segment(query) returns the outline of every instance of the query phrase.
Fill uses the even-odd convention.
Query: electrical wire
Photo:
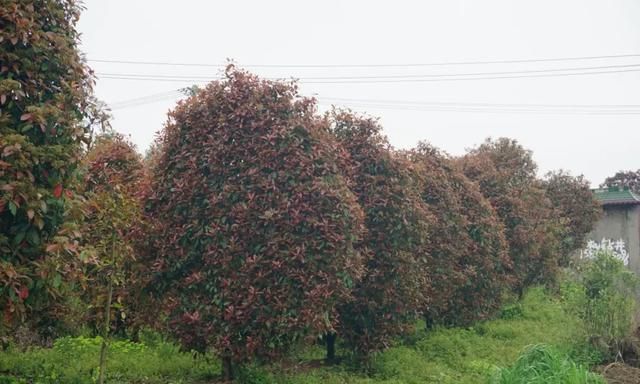
[[[640,64],[628,64],[624,65],[613,65],[585,67],[557,68],[545,69],[510,71],[486,72],[463,73],[441,74],[414,74],[392,75],[356,76],[303,77],[297,78],[302,81],[313,80],[350,80],[373,79],[379,80],[384,79],[400,79],[453,77],[487,76],[538,73],[581,71],[620,68],[639,68]],[[211,76],[192,76],[153,74],[133,74],[111,73],[101,73],[99,72],[95,75],[149,78],[194,79],[218,79],[221,77]],[[271,78],[272,80],[278,78]]]
[[[352,108],[379,109],[385,109],[415,111],[454,112],[497,113],[532,113],[578,115],[635,115],[640,114],[640,104],[532,104],[498,103],[456,102],[437,102],[390,100],[354,99],[331,97],[319,97],[320,105],[326,106],[339,104]],[[180,89],[174,90],[118,102],[112,104],[112,110],[122,109],[132,107],[154,103],[163,100],[174,99],[184,94]],[[335,102],[330,104],[326,102]]]
[[[434,74],[426,75],[431,77],[391,79],[385,78],[374,79],[330,80],[326,79],[320,80],[310,80],[300,79],[298,82],[302,84],[365,84],[388,83],[407,83],[461,81],[528,78],[563,77],[622,73],[639,72],[640,68],[626,69],[596,71],[580,72],[554,73],[533,73],[521,72],[524,74],[512,75],[498,75],[471,77],[462,77],[462,74],[438,75]],[[158,75],[134,75],[102,74],[98,79],[105,79],[128,80],[140,81],[205,83],[216,80],[221,80],[222,78],[176,76]],[[272,80],[281,80],[285,78],[269,78]]]
[[[243,65],[243,67],[264,68],[378,68],[411,67],[446,66],[463,65],[511,64],[526,63],[551,62],[593,60],[631,58],[634,57],[640,57],[640,54],[621,54],[617,55],[583,56],[574,57],[552,58],[522,59],[492,60],[458,61],[442,62],[420,63],[388,64],[249,64]],[[96,59],[89,59],[88,62],[119,64],[142,65],[171,66],[202,67],[213,67],[224,68],[224,64],[190,63],[147,61],[125,60]]]
[[[630,111],[632,110],[608,110],[604,111],[590,110],[535,109],[529,108],[483,108],[461,107],[425,106],[416,106],[365,104],[352,103],[344,106],[351,109],[378,110],[378,109],[387,110],[409,111],[428,112],[444,112],[467,113],[515,114],[539,114],[562,115],[577,115],[600,116],[613,116],[636,115],[640,115],[640,110]],[[320,103],[320,105],[327,107],[333,107],[335,104]]]
[[[137,98],[126,100],[121,101],[110,104],[111,110],[117,110],[132,107],[144,105],[154,103],[159,101],[175,99],[183,94],[181,90],[177,89],[177,90],[159,93]]]
[[[516,108],[544,108],[567,109],[636,109],[640,110],[640,104],[528,104],[506,103],[487,103],[465,102],[433,102],[417,101],[395,100],[365,99],[355,99],[335,97],[317,97],[321,101],[325,100],[348,103],[383,104],[395,105],[440,106],[454,106],[477,107],[493,107]]]

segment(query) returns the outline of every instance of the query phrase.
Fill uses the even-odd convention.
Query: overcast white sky
[[[610,67],[591,71],[630,70],[634,71],[589,75],[450,81],[412,81],[377,83],[301,83],[301,93],[316,96],[323,106],[338,102],[334,98],[363,101],[339,102],[379,117],[393,146],[407,149],[423,139],[456,156],[490,136],[514,137],[533,152],[542,172],[560,167],[585,176],[596,184],[619,169],[639,169],[640,165],[640,76],[640,56],[586,60],[466,65],[375,67],[257,68],[250,65],[407,64],[606,56],[640,53],[640,0],[568,0],[520,1],[508,0],[372,1],[231,1],[87,0],[79,28],[83,35],[82,49],[90,60],[106,60],[219,64],[221,68],[209,67],[124,64],[89,62],[99,75],[96,95],[114,107],[114,129],[129,135],[143,152],[166,120],[166,113],[180,96],[162,94],[194,83],[192,77],[217,77],[227,57],[264,77],[349,77],[419,75],[442,80],[431,75],[542,70],[594,67]],[[563,106],[561,112],[549,112],[549,107],[534,107],[522,113],[520,104],[569,105],[596,105],[587,110]],[[625,113],[601,114],[606,105],[638,105],[624,108]],[[448,111],[434,110],[434,103],[458,103]],[[140,74],[152,77],[146,80],[129,80],[114,78]],[[470,107],[466,103],[487,103],[492,111]],[[430,104],[409,107],[396,103],[408,101]],[[494,104],[515,104],[516,113]],[[178,81],[160,81],[167,76],[187,77]],[[558,72],[538,72],[534,74],[576,73],[574,69]],[[127,101],[159,94],[136,104]]]

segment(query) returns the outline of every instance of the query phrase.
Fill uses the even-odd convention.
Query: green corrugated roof
[[[640,197],[635,194],[631,191],[627,189],[619,189],[611,188],[609,189],[598,189],[594,190],[594,194],[597,200],[603,205],[615,205],[640,204]]]

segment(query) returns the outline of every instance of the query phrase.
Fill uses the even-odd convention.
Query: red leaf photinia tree
[[[366,234],[358,246],[368,255],[364,277],[354,285],[352,301],[339,306],[340,324],[338,335],[359,355],[364,356],[371,352],[385,348],[398,336],[404,334],[415,325],[415,319],[424,306],[429,284],[429,280],[425,269],[429,268],[426,255],[427,237],[430,223],[433,219],[421,198],[418,184],[413,180],[411,171],[412,163],[395,153],[381,132],[382,128],[374,119],[358,116],[348,111],[335,110],[329,116],[334,134],[350,155],[350,166],[345,173],[350,174],[351,187],[365,213]],[[332,338],[328,338],[328,360],[333,358]]]
[[[23,322],[46,323],[55,316],[56,306],[66,299],[67,282],[74,281],[77,225],[80,215],[72,192],[76,185],[76,173],[83,145],[90,137],[91,123],[105,117],[98,110],[92,91],[94,81],[92,72],[83,59],[78,48],[80,35],[75,28],[82,8],[76,0],[54,0],[26,1],[4,0],[0,2],[0,313],[0,329]],[[44,329],[52,324],[45,325],[34,327]]]
[[[560,250],[559,241],[561,234],[559,224],[554,215],[553,207],[540,181],[536,176],[537,167],[531,153],[514,140],[503,138],[495,140],[487,139],[484,143],[459,159],[459,164],[468,177],[478,183],[483,194],[492,204],[504,226],[513,266],[514,289],[521,297],[527,287],[539,283],[553,283],[557,274]]]
[[[154,223],[156,244],[153,277],[149,287],[165,298],[170,329],[189,347],[203,349],[211,346],[223,359],[223,373],[226,378],[233,377],[233,365],[256,358],[267,359],[276,357],[302,338],[334,331],[336,325],[335,306],[350,297],[350,287],[362,274],[362,258],[355,247],[363,230],[363,214],[339,167],[347,156],[330,134],[325,121],[316,115],[314,100],[300,97],[294,83],[265,81],[230,66],[223,81],[213,82],[178,105],[171,113],[159,143],[162,152],[154,167],[146,212]]]
[[[424,271],[432,282],[428,305],[424,309],[427,326],[435,324],[454,325],[466,325],[490,316],[500,307],[503,294],[509,287],[508,271],[511,267],[507,252],[507,246],[504,236],[504,229],[490,203],[484,198],[476,184],[471,181],[458,169],[450,158],[435,148],[425,143],[420,143],[417,148],[411,151],[408,155],[416,165],[416,178],[421,184],[421,197],[436,219],[430,230],[430,243],[427,249],[431,262],[431,268]]]
[[[131,325],[135,317],[132,312],[140,298],[139,280],[142,267],[136,256],[135,246],[146,237],[146,228],[141,216],[142,212],[142,192],[144,184],[144,172],[142,158],[128,138],[118,133],[109,131],[98,136],[83,159],[85,204],[84,208],[86,217],[82,229],[83,248],[87,256],[93,256],[86,262],[88,283],[83,290],[83,297],[90,305],[91,310],[86,321],[97,329],[102,327],[105,301],[110,284],[114,303],[118,303],[118,315],[112,317],[111,328],[125,335],[127,325]],[[118,252],[113,252],[114,246]]]
[[[592,230],[602,214],[602,208],[591,190],[590,183],[582,175],[574,176],[562,170],[547,173],[543,181],[543,187],[554,209],[554,215],[559,222],[561,230],[560,255],[560,264],[566,267],[569,263],[571,255],[576,251],[584,247],[587,235]]]

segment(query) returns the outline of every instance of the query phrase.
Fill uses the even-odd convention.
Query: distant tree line
[[[640,195],[640,169],[634,171],[629,170],[627,171],[619,171],[614,175],[607,178],[601,187],[616,187],[620,189],[628,189],[637,194]]]

